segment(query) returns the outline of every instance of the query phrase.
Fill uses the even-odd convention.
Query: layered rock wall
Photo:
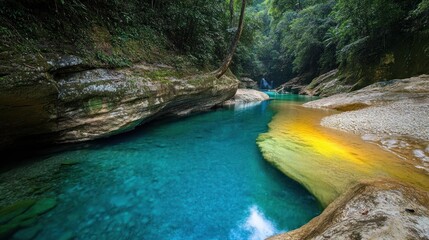
[[[73,56],[65,56],[53,60],[37,59],[38,57],[18,63],[13,63],[1,69],[3,73],[0,79],[0,112],[1,116],[0,129],[0,149],[12,146],[19,146],[25,144],[43,144],[77,142],[95,139],[131,130],[143,122],[165,115],[184,115],[194,112],[208,109],[234,96],[238,86],[238,81],[232,76],[224,76],[218,80],[213,74],[197,73],[187,76],[166,65],[137,64],[127,68],[113,69],[85,65],[83,60]]]

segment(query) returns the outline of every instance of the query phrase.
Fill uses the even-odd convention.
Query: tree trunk
[[[219,78],[224,75],[230,65],[232,61],[233,56],[236,49],[243,30],[244,24],[244,19],[246,4],[246,0],[242,0],[241,12],[240,15],[238,27],[236,34],[232,42],[230,47],[229,52],[225,58],[222,65],[216,72],[216,77]]]
[[[234,13],[234,0],[230,0],[229,4],[230,18],[230,25],[231,27],[233,23]]]

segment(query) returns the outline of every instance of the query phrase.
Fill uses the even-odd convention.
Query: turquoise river
[[[322,209],[317,200],[304,188],[284,175],[264,160],[256,144],[258,135],[267,131],[274,113],[269,104],[291,101],[283,99],[213,111],[176,120],[166,120],[144,126],[130,133],[81,145],[43,157],[35,162],[27,163],[17,168],[0,173],[0,180],[13,182],[23,190],[18,198],[39,196],[57,199],[57,206],[39,218],[38,222],[42,229],[35,239],[59,239],[65,236],[74,236],[79,239],[263,239],[272,235],[298,228],[319,214]],[[57,166],[51,176],[36,177],[21,182],[22,171],[53,168]],[[15,187],[16,192],[3,195],[2,202],[19,194],[19,187]],[[32,192],[27,191],[32,186]]]

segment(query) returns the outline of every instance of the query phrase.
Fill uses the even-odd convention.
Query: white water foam
[[[236,240],[240,239],[253,240],[263,240],[280,232],[271,221],[266,218],[262,211],[261,212],[255,204],[249,208],[249,215],[246,219],[244,223],[239,224],[239,229],[235,230],[231,232],[230,239],[234,239]]]

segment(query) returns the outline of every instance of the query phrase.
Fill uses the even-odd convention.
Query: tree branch
[[[238,27],[236,34],[232,42],[230,47],[229,52],[225,58],[222,65],[216,72],[216,77],[219,78],[224,75],[227,70],[229,67],[232,61],[232,59],[236,49],[243,30],[244,24],[244,20],[246,4],[246,0],[242,0],[241,12],[240,15]]]

